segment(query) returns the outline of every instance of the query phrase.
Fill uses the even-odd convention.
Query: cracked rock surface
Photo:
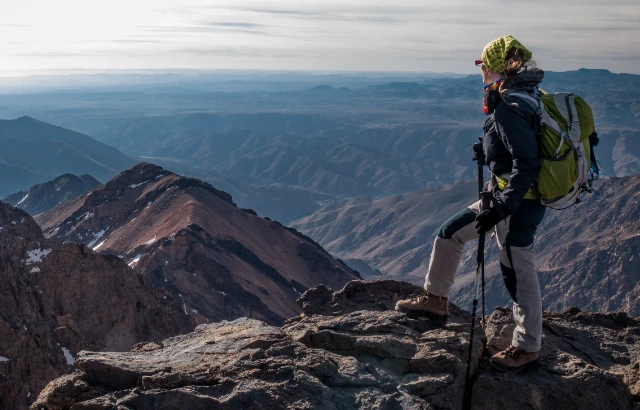
[[[353,281],[336,293],[321,285],[308,291],[298,300],[305,314],[289,320],[280,328],[247,318],[198,326],[194,332],[155,343],[140,343],[129,352],[80,352],[77,361],[79,372],[56,379],[45,388],[32,406],[34,410],[261,409],[462,409],[470,314],[450,304],[450,323],[440,327],[427,320],[411,319],[392,310],[395,301],[421,289],[406,282],[385,281]],[[544,347],[540,366],[524,374],[505,374],[494,372],[485,366],[487,355],[510,341],[512,324],[509,310],[498,310],[491,316],[485,333],[478,327],[472,356],[474,379],[472,409],[522,408],[559,410],[588,408],[633,409],[633,360],[637,360],[637,351],[620,341],[620,332],[627,331],[628,342],[637,345],[637,322],[633,319],[610,319],[605,316],[569,312],[546,318]]]
[[[566,409],[640,409],[640,373],[637,368],[640,358],[640,325],[637,320],[629,317],[624,312],[604,313],[587,313],[574,308],[561,313],[545,313],[543,323],[543,343],[538,367],[519,374],[502,374],[488,370],[481,373],[473,387],[473,401],[475,409],[491,409],[502,408],[551,410]],[[514,326],[511,310],[497,308],[489,318],[486,332],[488,353],[493,354],[509,346]]]

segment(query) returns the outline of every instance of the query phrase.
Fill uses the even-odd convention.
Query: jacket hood
[[[525,68],[516,75],[505,80],[505,81],[502,87],[505,92],[527,91],[532,92],[542,82],[544,75],[544,70],[537,68]]]

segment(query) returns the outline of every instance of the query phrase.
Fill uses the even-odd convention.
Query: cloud
[[[102,41],[117,44],[164,44],[165,42],[164,40],[154,39],[142,39],[132,38],[130,39],[124,38],[122,39],[114,39],[104,40]]]
[[[49,50],[45,51],[35,51],[17,52],[12,54],[16,56],[47,58],[48,57],[54,58],[65,57],[75,57],[98,56],[105,56],[114,55],[109,53],[101,52],[99,53],[95,52],[74,52],[68,51]]]
[[[300,55],[294,51],[290,51],[277,49],[267,48],[239,47],[192,47],[190,48],[185,48],[175,49],[171,51],[171,54],[183,55],[202,56],[240,57],[258,57],[281,58],[294,58]]]
[[[56,58],[62,65],[64,57],[72,57],[76,67],[85,59],[115,68],[126,64],[149,68],[174,56],[176,61],[188,68],[214,67],[220,60],[227,67],[250,68],[381,70],[403,71],[407,70],[473,72],[477,69],[468,62],[474,60],[488,41],[509,32],[534,51],[534,57],[542,67],[554,70],[573,69],[584,66],[640,72],[636,55],[640,49],[640,3],[636,0],[617,0],[607,3],[596,0],[514,0],[507,4],[502,0],[450,0],[406,0],[393,2],[377,0],[156,0],[111,0],[108,6],[82,6],[69,13],[71,2],[80,4],[80,0],[65,0],[64,6],[50,5],[45,18],[37,20],[28,6],[15,5],[23,14],[10,17],[0,14],[0,38],[11,39],[1,51],[12,56],[39,57],[38,64],[44,65]],[[18,58],[7,60],[16,67],[28,67],[35,63],[31,57],[26,64]]]
[[[308,17],[326,17],[329,15],[315,12],[310,12],[299,10],[289,10],[275,9],[257,8],[253,9],[249,8],[237,8],[234,10],[248,12],[269,14],[286,15]]]
[[[198,24],[187,26],[151,26],[143,28],[144,32],[159,33],[174,33],[178,34],[183,33],[187,34],[190,33],[240,33],[258,35],[268,35],[269,33],[263,29],[259,29],[260,25],[247,23],[227,23],[213,22],[211,23]]]
[[[221,27],[234,27],[255,28],[261,27],[264,25],[259,24],[243,22],[212,22],[207,24],[210,26]]]

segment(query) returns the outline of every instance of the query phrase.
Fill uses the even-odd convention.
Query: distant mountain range
[[[183,301],[184,314],[202,323],[245,316],[260,319],[270,323],[280,323],[301,311],[295,300],[308,288],[321,283],[337,288],[359,276],[344,264],[335,260],[317,244],[294,230],[258,216],[251,210],[237,208],[230,195],[200,180],[182,177],[155,165],[143,163],[123,172],[107,183],[36,218],[46,236],[59,241],[82,243],[96,252],[118,255],[138,272],[145,275],[152,284],[166,288]]]
[[[573,306],[595,311],[604,311],[622,309],[634,315],[640,314],[640,217],[640,174],[628,177],[600,179],[595,185],[596,193],[586,197],[585,202],[563,211],[549,210],[536,241],[544,305],[554,310],[560,310]],[[436,229],[449,217],[475,200],[476,183],[471,181],[389,197],[375,201],[365,198],[349,199],[326,205],[314,214],[296,221],[292,226],[316,240],[328,250],[371,277],[399,278],[423,285]],[[497,261],[495,239],[490,239],[487,251],[488,303],[490,309],[508,304],[509,298],[503,285]],[[475,244],[467,247],[452,298],[463,307],[470,303],[475,275]]]
[[[365,197],[352,198],[329,203],[313,214],[295,221],[291,226],[310,236],[323,245],[327,250],[343,259],[349,264],[370,275],[419,282],[423,279],[435,232],[442,222],[476,199],[477,182],[467,181],[446,186],[428,188],[404,194],[391,196],[375,201]]]
[[[176,75],[170,88],[151,82],[132,87],[131,92],[88,92],[76,91],[29,95],[0,96],[0,116],[18,112],[85,133],[130,155],[162,166],[175,172],[205,180],[233,194],[239,204],[285,223],[318,210],[323,201],[360,196],[378,198],[473,178],[475,169],[470,159],[470,147],[480,134],[484,116],[481,111],[482,88],[479,75],[462,77],[380,77],[377,83],[358,78],[346,85],[344,77],[322,76],[328,82],[282,85],[283,76],[257,81],[253,91],[251,82],[207,83],[205,77],[186,79]],[[592,105],[601,141],[597,153],[604,176],[624,176],[640,173],[640,76],[585,69],[571,72],[547,72],[541,87],[549,92],[571,91],[583,96]],[[103,177],[77,161],[65,161],[79,166],[38,180],[32,165],[8,163],[0,166],[12,166],[11,173],[30,183],[10,190],[0,196],[26,189],[34,183],[49,180],[65,172],[88,173],[102,181],[110,179],[115,173]],[[96,160],[119,171],[131,166],[131,162],[121,168]],[[273,87],[262,87],[271,81]]]
[[[480,134],[484,116],[481,111],[482,88],[479,75],[453,78],[398,78],[394,82],[364,83],[345,91],[339,83],[316,84],[295,89],[248,91],[246,82],[240,91],[199,91],[194,84],[183,90],[153,92],[153,86],[121,96],[117,107],[113,102],[116,94],[75,92],[44,95],[36,104],[26,96],[15,96],[16,105],[29,103],[29,111],[43,119],[87,134],[124,152],[183,174],[207,180],[234,194],[241,205],[286,222],[317,211],[322,200],[364,196],[378,198],[473,178],[475,170],[470,159],[470,147]],[[625,176],[640,172],[640,76],[616,74],[603,70],[579,70],[560,73],[548,72],[541,86],[547,91],[572,91],[584,97],[592,105],[601,142],[596,150],[605,176]],[[70,100],[82,102],[82,110],[56,110]],[[279,208],[281,192],[301,207]]]
[[[65,202],[75,198],[91,190],[100,185],[100,182],[89,175],[85,174],[80,176],[76,176],[71,174],[65,174],[58,177],[53,180],[34,185],[27,191],[21,191],[8,196],[3,201],[11,205],[21,208],[31,215],[35,215],[49,210]]]
[[[113,148],[80,133],[42,122],[30,117],[23,117],[13,120],[0,120],[0,143],[3,147],[0,151],[0,197],[24,190],[34,184],[50,180],[65,173],[80,174],[89,174],[100,180],[107,180],[135,163],[132,159]]]

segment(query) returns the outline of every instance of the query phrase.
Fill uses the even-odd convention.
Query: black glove
[[[509,213],[507,209],[502,205],[494,201],[494,206],[488,209],[486,209],[477,214],[475,220],[476,221],[475,228],[478,234],[489,231],[498,223],[503,220],[507,217]]]
[[[485,165],[485,159],[482,140],[481,142],[474,143],[472,148],[473,152],[473,160],[478,162],[479,165]]]

